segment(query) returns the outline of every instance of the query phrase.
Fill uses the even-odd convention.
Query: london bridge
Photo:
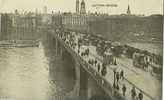
[[[44,13],[32,12],[26,12],[20,13],[18,9],[13,13],[1,13],[0,16],[0,81],[0,99],[23,100],[162,100],[162,68],[163,63],[162,52],[162,20],[163,15],[155,15],[145,16],[132,14],[130,7],[128,4],[126,14],[113,15],[94,13],[87,13],[85,1],[76,0],[76,13],[68,12],[57,12],[47,13],[47,8],[44,6]],[[96,6],[107,6],[105,5],[93,5]]]

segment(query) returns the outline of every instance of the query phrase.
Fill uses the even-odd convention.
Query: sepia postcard
[[[163,0],[0,0],[0,100],[162,100],[163,63]]]

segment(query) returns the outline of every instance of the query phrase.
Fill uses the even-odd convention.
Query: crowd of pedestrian
[[[118,91],[119,91],[122,84],[122,88],[121,92],[122,90],[122,95],[125,96],[126,96],[127,86],[124,84],[126,83],[120,84],[119,83],[120,80],[124,80],[124,71],[122,70],[119,72],[116,71],[116,69],[113,70],[114,74],[114,79],[113,88],[117,90]],[[140,91],[137,96],[136,88],[133,86],[130,92],[131,92],[131,96],[132,100],[143,100],[143,93],[140,89]]]
[[[138,97],[137,95],[135,87],[134,86],[131,90],[131,94],[132,100],[143,100],[143,94],[141,90],[140,91],[138,94]]]

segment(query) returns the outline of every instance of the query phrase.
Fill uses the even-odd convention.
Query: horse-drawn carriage
[[[162,60],[163,62],[162,56],[156,55],[157,56],[153,55],[151,59],[149,64],[152,70],[152,74],[157,76],[161,78],[162,74],[162,69],[163,71],[162,67],[163,63]]]
[[[109,50],[110,51],[105,51],[103,58],[104,64],[108,65],[109,64],[114,64],[115,63],[115,59],[113,53]]]
[[[162,76],[162,66],[158,65],[154,63],[149,64],[151,65],[152,69],[152,74],[157,76],[160,77]]]
[[[146,55],[142,53],[134,53],[133,56],[133,64],[135,67],[144,68],[142,69],[148,68],[148,63],[149,65],[148,60],[148,59]]]

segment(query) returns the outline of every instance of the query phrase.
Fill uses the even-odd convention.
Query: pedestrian
[[[82,56],[85,54],[82,52],[81,55]]]
[[[86,49],[86,55],[89,56],[89,49],[90,48]]]
[[[97,63],[97,60],[95,60],[95,67]]]
[[[117,82],[118,84],[119,78],[119,72],[116,72],[116,76]]]
[[[91,63],[90,60],[90,58],[88,61],[89,65]]]
[[[114,79],[116,75],[116,68],[113,69],[114,75]]]
[[[78,43],[78,49],[80,49],[80,43]]]
[[[125,71],[121,70],[120,75],[120,79],[122,79],[123,81],[124,77],[124,72]]]
[[[138,95],[139,100],[143,100],[143,95],[141,90],[140,93]]]
[[[94,60],[92,58],[91,64],[93,65],[94,64]]]
[[[116,83],[114,81],[113,86],[114,90],[113,88],[113,94],[115,95],[117,93],[116,88]]]
[[[103,69],[105,67],[105,63],[103,63],[102,65]]]
[[[103,77],[104,74],[104,69],[101,69],[101,73]]]
[[[122,88],[123,96],[125,96],[126,91],[126,87],[124,83]]]
[[[117,82],[116,89],[119,90],[119,86]]]
[[[117,65],[116,59],[115,58],[114,65]]]
[[[131,96],[133,100],[135,99],[136,93],[135,87],[133,87],[131,91]]]
[[[116,83],[114,81],[113,83],[113,87],[115,90],[116,86]]]
[[[100,64],[98,64],[98,73],[100,70]]]
[[[78,55],[80,53],[80,49],[78,49]]]
[[[103,77],[104,76],[105,76],[107,72],[107,70],[105,66],[104,65],[101,72]]]

